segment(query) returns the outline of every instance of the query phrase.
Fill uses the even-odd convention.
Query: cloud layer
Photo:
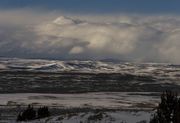
[[[0,21],[0,55],[3,56],[35,58],[49,58],[72,59],[103,59],[110,58],[137,61],[144,62],[142,61],[165,62],[180,63],[180,40],[180,18],[173,16],[160,16],[130,15],[101,16],[93,15],[89,16],[83,15],[69,15],[68,17],[60,16],[54,19],[50,20],[52,17],[52,15],[48,21],[48,16],[40,18],[38,22],[34,17],[36,23],[31,24],[32,20],[26,24],[23,20],[23,24],[18,23],[8,20],[8,24],[4,24],[5,22],[0,18],[3,22]]]

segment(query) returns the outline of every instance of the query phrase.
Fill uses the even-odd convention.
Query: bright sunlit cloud
[[[16,11],[6,11],[0,12],[0,56],[9,57],[43,58],[76,59],[102,59],[111,58],[123,60],[140,61],[140,62],[147,61],[167,62],[180,63],[180,40],[179,42],[180,34],[180,17],[167,15],[160,16],[156,15],[146,16],[148,15],[132,15],[128,14],[112,15],[95,15],[73,14],[68,14],[61,12],[51,13],[35,12],[27,10],[22,11],[18,10]]]

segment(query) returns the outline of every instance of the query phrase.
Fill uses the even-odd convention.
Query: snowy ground
[[[151,108],[155,107],[159,100],[158,93],[144,92],[100,92],[96,93],[91,93],[71,94],[40,94],[36,93],[18,94],[0,94],[0,104],[3,105],[26,105],[30,104],[37,105],[44,105],[60,107],[71,108],[76,108],[80,107],[87,108],[87,107],[92,108],[100,108],[127,109],[144,109]]]
[[[39,121],[37,120],[29,122],[30,123],[46,123],[44,122],[53,123],[136,123],[140,122],[144,123],[145,121],[147,122],[149,121],[150,113],[148,112],[120,112],[116,111],[118,112],[112,112],[96,113],[88,112],[90,113],[85,113],[73,114],[70,116],[65,115],[52,117],[39,120]]]
[[[148,123],[150,119],[151,115],[151,112],[146,112],[142,111],[136,112],[118,111],[114,112],[101,112],[97,113],[91,112],[81,113],[65,114],[56,116],[52,116],[47,118],[30,121],[26,122],[29,123]],[[1,120],[0,123],[16,123],[16,121],[14,120]]]
[[[53,116],[44,119],[32,121],[30,122],[34,123],[46,123],[44,122],[51,123],[90,123],[119,123],[123,122],[130,123],[134,123],[145,120],[145,121],[149,121],[151,113],[152,113],[153,109],[157,104],[159,100],[159,93],[141,92],[102,92],[97,93],[93,93],[71,94],[40,94],[36,93],[18,94],[0,94],[1,113],[1,118],[0,122],[15,123],[16,116],[21,109],[25,108],[28,104],[32,104],[37,107],[45,105],[50,107],[50,111],[52,112]]]

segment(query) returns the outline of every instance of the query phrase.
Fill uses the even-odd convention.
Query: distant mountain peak
[[[61,16],[59,17],[52,22],[59,25],[63,25],[74,24],[74,21],[70,18],[63,16]]]

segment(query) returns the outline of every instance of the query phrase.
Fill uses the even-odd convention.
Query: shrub
[[[40,107],[37,112],[38,118],[39,118],[49,117],[50,115],[50,111],[49,113],[48,107],[41,107],[43,108]]]
[[[38,118],[44,118],[50,116],[50,111],[49,113],[48,107],[41,107],[43,108],[40,107],[36,112],[33,107],[33,106],[29,105],[26,110],[25,110],[21,113],[19,113],[17,117],[17,121],[25,121],[34,120]]]
[[[29,105],[26,110],[19,114],[17,118],[17,121],[25,121],[32,120],[36,118],[36,112],[32,106],[30,105]]]

